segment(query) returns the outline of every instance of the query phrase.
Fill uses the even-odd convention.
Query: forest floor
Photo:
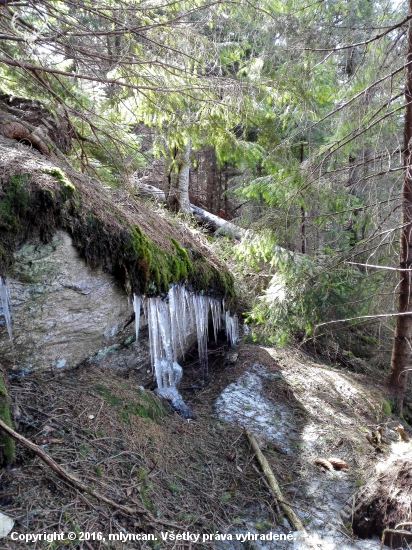
[[[351,507],[347,500],[390,460],[412,452],[410,443],[390,443],[389,437],[399,422],[389,417],[380,373],[355,374],[337,365],[331,365],[292,346],[277,348],[241,343],[234,353],[222,347],[210,353],[210,378],[205,382],[194,364],[188,359],[181,387],[182,395],[197,416],[197,420],[185,420],[169,409],[150,391],[140,388],[135,373],[83,368],[66,372],[44,372],[10,380],[9,390],[13,405],[16,429],[51,455],[58,464],[116,503],[145,509],[147,514],[128,517],[94,497],[93,492],[81,493],[59,477],[35,455],[18,444],[16,465],[0,471],[0,510],[15,520],[14,531],[21,534],[75,532],[76,542],[12,541],[7,537],[0,540],[1,550],[38,549],[186,549],[195,548],[238,549],[307,548],[295,532],[292,540],[269,541],[270,533],[287,536],[291,530],[270,492],[245,436],[243,426],[247,425],[259,441],[287,500],[302,520],[313,541],[313,548],[366,550],[380,547],[379,541],[357,541],[351,533]],[[385,428],[387,442],[382,453],[376,452],[365,437],[378,423]],[[314,459],[335,456],[347,463],[348,469],[329,471],[314,464]],[[156,535],[157,541],[125,541],[129,534]],[[100,533],[105,540],[79,540],[83,532]],[[170,534],[180,532],[185,536],[192,535],[192,541],[171,541]],[[109,540],[109,534],[123,535],[123,542]],[[223,541],[221,534],[231,534],[233,540]]]

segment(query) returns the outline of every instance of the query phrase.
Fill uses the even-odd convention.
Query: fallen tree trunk
[[[217,231],[221,235],[225,235],[235,239],[240,240],[245,233],[244,229],[239,227],[232,223],[225,220],[224,219],[212,214],[205,210],[197,206],[190,204],[191,212],[201,223],[205,224],[210,227],[213,231]]]
[[[228,221],[205,210],[190,203],[190,208],[191,212],[198,221],[208,227],[213,231],[218,231],[219,234],[224,235],[240,240],[245,233],[245,230]],[[156,198],[163,202],[166,202],[165,193],[159,188],[144,183],[139,180],[135,180],[137,194],[143,196],[151,196]]]

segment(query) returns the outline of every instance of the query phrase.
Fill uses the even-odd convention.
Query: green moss
[[[375,338],[367,335],[361,334],[359,336],[362,341],[370,345],[375,346],[379,345],[379,341]]]
[[[140,488],[140,493],[142,502],[145,507],[150,510],[154,510],[154,506],[153,505],[149,500],[147,494],[147,487],[145,483],[142,483],[141,487]]]
[[[168,291],[170,283],[179,282],[183,283],[186,282],[188,275],[193,272],[192,262],[189,259],[187,251],[183,248],[174,240],[172,240],[173,252],[169,252],[164,250],[144,235],[138,226],[134,226],[129,228],[130,233],[125,242],[124,249],[124,260],[133,268],[128,271],[131,281],[131,285],[134,292],[141,293],[145,293],[150,295]]]
[[[228,300],[228,306],[235,298],[234,280],[232,275],[226,271],[220,271],[214,266],[209,263],[202,257],[193,262],[193,269],[188,278],[188,281],[194,290],[199,291],[213,291],[216,295],[224,297]]]
[[[185,249],[174,239],[170,238],[170,248],[166,250],[147,237],[137,225],[131,225],[127,217],[119,208],[96,199],[96,208],[89,206],[94,203],[88,199],[87,206],[82,201],[81,187],[75,189],[61,169],[56,167],[43,167],[40,171],[53,177],[55,181],[54,186],[41,187],[26,174],[14,174],[4,183],[0,203],[0,244],[5,252],[0,257],[0,272],[6,272],[13,263],[13,251],[17,243],[23,242],[32,232],[38,232],[44,242],[50,242],[57,227],[68,230],[72,236],[75,245],[91,267],[100,266],[123,282],[128,294],[136,293],[151,296],[167,292],[171,283],[180,283],[196,291],[212,292],[217,296],[225,297],[229,305],[235,294],[233,279],[229,273],[212,265],[196,249]]]
[[[96,388],[97,392],[107,400],[112,406],[116,406],[121,405],[122,401],[122,399],[121,398],[117,396],[112,394],[109,389],[101,385],[97,385]]]
[[[164,411],[158,399],[150,394],[139,389],[137,392],[137,400],[125,400],[115,395],[107,388],[99,384],[96,388],[97,392],[105,398],[110,405],[117,409],[119,417],[125,424],[130,424],[130,415],[132,415],[152,421],[158,422],[164,414]]]
[[[20,174],[15,174],[10,176],[8,181],[5,186],[5,191],[4,195],[0,201],[0,226],[8,230],[12,230],[18,227],[20,218],[24,217],[29,207],[29,195],[25,187],[25,185],[29,178],[29,174],[25,173]]]
[[[0,418],[10,427],[12,427],[8,398],[8,394],[4,384],[3,376],[0,373]],[[0,435],[0,443],[1,453],[4,461],[10,464],[13,462],[15,454],[15,449],[14,440],[8,435],[2,432]]]
[[[391,404],[386,400],[383,400],[382,405],[382,410],[383,414],[388,415],[386,416],[391,416],[392,412]]]
[[[42,188],[44,189],[41,189],[41,195],[42,193],[44,197],[48,197],[51,201],[54,201],[54,194],[52,190],[46,188]]]
[[[67,177],[61,169],[56,167],[50,168],[41,168],[41,172],[48,174],[54,177],[59,183],[61,187],[61,190],[65,198],[70,198],[74,193],[76,189],[73,184],[69,181]]]

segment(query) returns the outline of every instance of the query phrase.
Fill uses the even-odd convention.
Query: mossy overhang
[[[77,172],[69,165],[52,164],[34,153],[5,145],[4,138],[0,146],[0,153],[2,160],[2,172],[0,180],[0,275],[7,276],[13,264],[13,254],[17,247],[31,237],[37,235],[46,243],[50,241],[57,229],[66,230],[72,237],[74,243],[90,267],[100,267],[116,276],[123,284],[127,293],[154,295],[166,293],[171,283],[180,283],[195,291],[207,292],[226,299],[230,304],[235,300],[234,282],[231,274],[190,232],[124,192],[113,196],[98,180]]]

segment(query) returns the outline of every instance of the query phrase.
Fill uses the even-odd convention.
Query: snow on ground
[[[293,469],[292,483],[287,484],[289,500],[295,507],[295,512],[301,517],[309,535],[309,541],[302,538],[299,533],[294,533],[294,542],[250,540],[246,543],[237,541],[215,543],[215,549],[233,550],[247,547],[262,550],[282,549],[289,550],[305,550],[309,548],[323,550],[374,550],[380,548],[380,540],[361,541],[350,538],[347,529],[350,525],[350,516],[340,516],[347,502],[365,480],[367,470],[366,465],[372,461],[375,470],[384,465],[384,460],[376,456],[366,440],[365,434],[376,416],[376,408],[366,390],[343,371],[323,365],[299,364],[299,357],[295,356],[292,361],[286,361],[279,371],[271,372],[262,364],[254,364],[233,383],[229,384],[217,398],[215,405],[218,416],[227,422],[246,426],[255,436],[264,450],[265,446],[272,443],[280,447],[289,455]],[[303,422],[295,423],[293,407],[277,400],[272,392],[266,392],[269,381],[276,384],[277,380],[285,382],[294,390],[294,396],[304,407],[306,414]],[[340,457],[349,464],[349,470],[329,472],[313,465],[314,459],[318,457],[326,458],[333,455]],[[231,529],[232,533],[257,533],[256,523],[262,510],[250,510],[250,517],[242,518],[246,526],[239,530]],[[285,533],[286,519],[283,526],[269,526],[266,532]],[[281,485],[284,480],[278,479]]]
[[[254,364],[251,369],[238,378],[236,382],[229,385],[225,388],[216,401],[216,409],[219,417],[229,422],[246,426],[259,438],[280,444],[286,452],[292,453],[291,444],[289,434],[293,426],[291,413],[286,406],[280,403],[273,403],[263,393],[264,381],[276,379],[277,374],[267,372],[262,365]]]

